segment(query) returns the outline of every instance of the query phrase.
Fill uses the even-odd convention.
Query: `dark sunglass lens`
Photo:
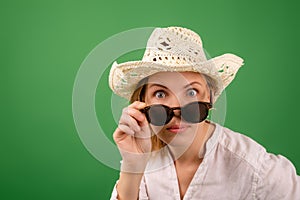
[[[161,105],[154,105],[150,107],[147,113],[148,117],[148,122],[156,126],[161,126],[166,124],[168,119],[166,108]]]
[[[194,102],[189,104],[188,104],[183,108],[182,109],[181,114],[184,120],[190,123],[197,123],[201,122],[206,119],[206,118],[208,114],[208,109],[206,105],[200,102]]]

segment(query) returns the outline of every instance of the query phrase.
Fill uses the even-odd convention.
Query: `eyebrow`
[[[187,88],[191,86],[192,85],[197,84],[201,86],[202,88],[203,86],[204,85],[199,82],[195,81],[193,82],[192,82],[188,84],[185,86],[183,87],[186,88]]]
[[[156,83],[152,84],[148,84],[150,85],[149,88],[157,86],[160,87],[167,89],[169,89],[167,87]]]

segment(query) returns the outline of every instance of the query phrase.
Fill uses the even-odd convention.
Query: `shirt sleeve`
[[[118,180],[114,186],[110,199],[111,200],[117,200],[118,199],[118,195],[116,187],[118,183]]]
[[[139,190],[139,200],[149,200],[146,187],[145,179],[144,175],[143,178],[142,178]],[[113,189],[110,200],[118,200],[118,193],[116,187],[118,183],[118,181],[117,181]]]
[[[264,153],[260,160],[261,164],[261,168],[258,172],[257,184],[256,191],[256,199],[267,200],[300,200],[300,176],[297,175],[296,170],[292,163],[286,158],[280,155],[277,156],[273,154]]]

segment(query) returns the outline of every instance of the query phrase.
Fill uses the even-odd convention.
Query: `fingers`
[[[151,151],[151,139],[150,141],[151,133],[150,128],[148,124],[147,120],[143,113],[139,110],[146,106],[146,104],[142,102],[134,102],[127,107],[123,109],[123,110],[118,126],[113,135],[114,140],[116,143],[121,153],[123,160],[131,160],[132,155],[135,158],[137,154],[144,157],[143,153]],[[135,159],[131,163],[135,163],[137,159]]]
[[[136,101],[134,102],[127,107],[129,107],[133,108],[140,109],[144,108],[146,105],[146,103],[144,102]]]
[[[142,127],[148,126],[148,122],[144,114],[139,111],[141,109],[147,106],[147,104],[143,102],[135,101],[135,102],[131,104],[128,108],[133,108],[138,110],[138,112],[136,113],[132,113],[134,118],[139,121],[139,126]]]
[[[142,131],[141,126],[143,126],[147,125],[147,121],[146,118],[143,113],[142,114],[139,110],[145,107],[147,105],[143,102],[140,102],[136,101],[127,107],[123,109],[122,115],[120,119],[118,128],[124,132],[130,135],[134,135],[134,134]]]
[[[139,111],[141,109],[145,107],[146,107],[146,103],[137,101],[135,101],[135,102],[128,106],[128,114],[133,117],[140,122],[142,122],[146,119],[145,118],[144,114]]]
[[[124,126],[127,126],[133,133],[135,132],[139,132],[141,129],[138,123],[135,118],[130,115],[128,111],[129,108],[127,108],[123,110],[123,113],[120,119],[119,124],[119,128],[125,132],[127,132],[124,128]]]
[[[124,124],[119,124],[118,128],[123,132],[128,133],[126,134],[134,136],[135,132],[135,131],[131,129],[128,125]]]

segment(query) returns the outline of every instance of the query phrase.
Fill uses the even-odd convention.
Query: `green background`
[[[228,52],[236,53],[245,59],[245,64],[240,70],[236,79],[227,89],[227,112],[225,126],[249,136],[259,142],[271,152],[284,155],[292,161],[300,173],[299,129],[300,93],[298,84],[300,69],[299,63],[299,6],[296,1],[244,1],[240,0],[180,1],[164,1],[160,0],[146,1],[73,1],[69,0],[37,1],[30,0],[26,1],[0,1],[1,71],[0,88],[1,94],[0,176],[0,199],[108,199],[119,172],[98,162],[86,149],[80,140],[75,127],[72,114],[72,90],[77,71],[85,58],[94,47],[114,34],[137,27],[164,27],[174,25],[190,28],[199,33],[204,41],[204,47],[212,57]],[[96,98],[96,106],[100,123],[104,125],[104,129],[110,140],[115,124],[110,113],[110,91],[105,78],[100,80]]]

